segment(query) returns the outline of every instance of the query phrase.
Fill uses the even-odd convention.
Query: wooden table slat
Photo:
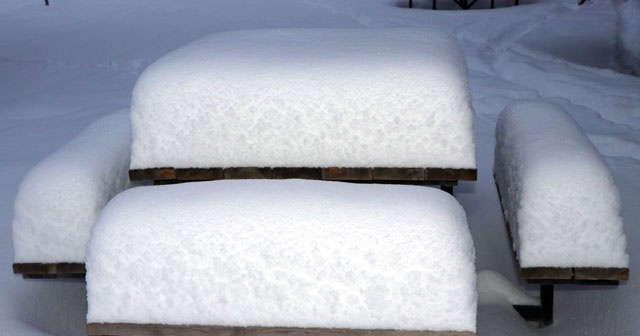
[[[319,180],[354,181],[396,181],[415,182],[419,181],[432,182],[444,182],[451,183],[459,181],[477,181],[477,169],[429,168],[384,168],[380,167],[368,168],[353,167],[349,168],[335,167],[322,168],[304,167],[277,167],[273,168],[257,167],[207,168],[182,168],[176,169],[168,167],[163,168],[129,170],[129,176],[132,181],[148,180],[161,181],[194,181],[228,179],[253,179],[257,178],[268,179],[278,179],[297,178]]]
[[[154,336],[161,335],[194,336],[214,335],[221,336],[323,336],[331,335],[352,336],[475,336],[474,332],[440,331],[420,331],[361,329],[341,329],[307,328],[263,327],[230,327],[214,326],[180,325],[142,324],[118,323],[89,323],[87,327],[89,336]]]

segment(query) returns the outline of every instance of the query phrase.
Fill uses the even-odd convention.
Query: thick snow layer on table
[[[151,65],[140,77],[133,92],[131,110],[133,137],[131,169],[164,167],[189,168],[258,166],[263,167],[420,167],[475,168],[473,120],[465,60],[453,36],[438,31],[423,29],[285,29],[277,30],[228,32],[215,34],[174,51]]]
[[[511,104],[502,113],[497,121],[495,160],[494,170],[501,194],[506,217],[511,227],[516,252],[522,267],[552,266],[559,267],[628,267],[629,258],[625,251],[626,242],[620,210],[620,197],[609,169],[606,163],[575,121],[557,105],[535,101],[524,101]]]
[[[622,53],[621,56],[623,63],[629,66],[640,76],[640,2],[636,0],[615,0],[614,2],[619,17],[618,22],[618,43]]]
[[[250,326],[277,326],[343,328],[364,328],[474,331],[476,324],[476,281],[473,245],[463,209],[453,197],[432,187],[366,185],[300,180],[227,180],[176,185],[133,188],[119,195],[106,206],[94,230],[88,248],[87,269],[88,323],[112,322]]]
[[[128,171],[130,152],[130,126],[128,113],[120,112],[102,118],[90,125],[73,140],[46,158],[28,172],[21,184],[16,198],[13,225],[14,263],[39,263],[84,262],[86,244],[89,239],[91,230],[103,206],[117,193],[129,185]]]

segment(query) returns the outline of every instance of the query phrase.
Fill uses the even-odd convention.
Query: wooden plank
[[[322,178],[325,180],[350,181],[369,181],[373,180],[373,168],[349,168],[331,167],[329,168],[322,168]]]
[[[221,168],[189,168],[185,169],[181,168],[182,169],[176,169],[176,180],[183,181],[202,181],[219,180],[224,178],[223,169]]]
[[[411,182],[424,181],[438,184],[443,182],[452,183],[459,181],[477,181],[477,169],[423,168],[342,168],[337,167],[321,168],[298,167],[292,168],[285,167],[267,168],[248,167],[220,168],[183,168],[177,169],[166,167],[164,168],[136,169],[129,171],[129,176],[132,181],[150,180],[159,181],[197,181],[227,179],[239,179],[270,178],[283,179],[287,178],[318,179],[344,181],[368,181]]]
[[[180,325],[140,324],[116,323],[89,323],[87,326],[88,335],[93,336],[150,336],[165,335],[188,336],[203,336],[207,335],[228,336],[321,336],[329,335],[356,336],[475,336],[476,334],[472,332],[440,331],[415,331],[393,330],[340,329],[308,328],[262,327],[230,327],[214,326]]]
[[[272,168],[247,167],[238,167],[236,168],[228,168],[224,169],[224,179],[272,179]]]
[[[442,168],[425,168],[425,180],[432,181],[477,181],[477,169],[464,169]]]
[[[154,175],[153,172],[156,169],[132,169],[134,170],[129,170],[129,177],[131,181],[133,181],[152,180]]]
[[[176,179],[176,170],[172,168],[161,168],[153,170],[153,174],[152,179],[155,180],[172,180]]]
[[[85,275],[86,271],[84,263],[13,263],[13,270],[14,274],[21,274],[25,278],[45,278],[68,277],[82,277]]]
[[[599,268],[592,267],[588,268],[574,268],[574,278],[577,280],[610,280],[614,281],[621,280],[628,280],[630,272],[628,268]]]
[[[530,268],[519,268],[519,273],[522,278],[529,280],[569,280],[573,279],[573,273],[571,268],[542,267],[534,267]]]
[[[322,180],[322,170],[319,168],[273,168],[273,179],[290,179],[294,178],[299,179]]]
[[[373,168],[373,180],[388,181],[425,181],[425,169],[421,168]]]

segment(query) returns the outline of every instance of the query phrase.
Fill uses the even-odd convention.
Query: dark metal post
[[[409,0],[409,8],[410,8],[414,7],[412,6],[413,0]]]
[[[433,10],[436,10],[436,0],[433,0],[432,7]]]
[[[451,184],[443,183],[441,186],[441,190],[446,192],[450,194],[451,195],[453,195],[453,185]]]
[[[45,6],[49,6],[49,0],[45,0]]]
[[[541,327],[551,325],[553,322],[554,293],[554,284],[541,284],[540,287],[541,314],[541,319],[540,321]]]

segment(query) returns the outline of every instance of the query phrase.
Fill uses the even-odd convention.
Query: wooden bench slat
[[[532,280],[550,279],[559,280],[571,280],[573,277],[573,273],[571,268],[564,268],[544,267],[524,268],[520,268],[518,261],[519,272],[520,276],[525,279]]]
[[[473,181],[477,180],[477,169],[464,169],[442,168],[426,168],[425,171],[425,180],[440,181]]]
[[[628,268],[574,268],[574,278],[577,280],[609,280],[613,281],[620,280],[628,280],[630,272]]]
[[[14,274],[19,274],[26,278],[71,278],[84,277],[86,271],[84,263],[13,263],[13,270]]]
[[[434,331],[377,330],[355,329],[298,328],[272,327],[230,327],[214,326],[180,325],[142,324],[118,323],[89,323],[87,327],[89,336],[126,336],[130,335],[143,336],[168,335],[193,336],[215,335],[220,336],[280,336],[284,335],[289,336],[316,336],[331,335],[354,336],[475,336],[475,333],[469,332],[443,331],[438,332]]]

